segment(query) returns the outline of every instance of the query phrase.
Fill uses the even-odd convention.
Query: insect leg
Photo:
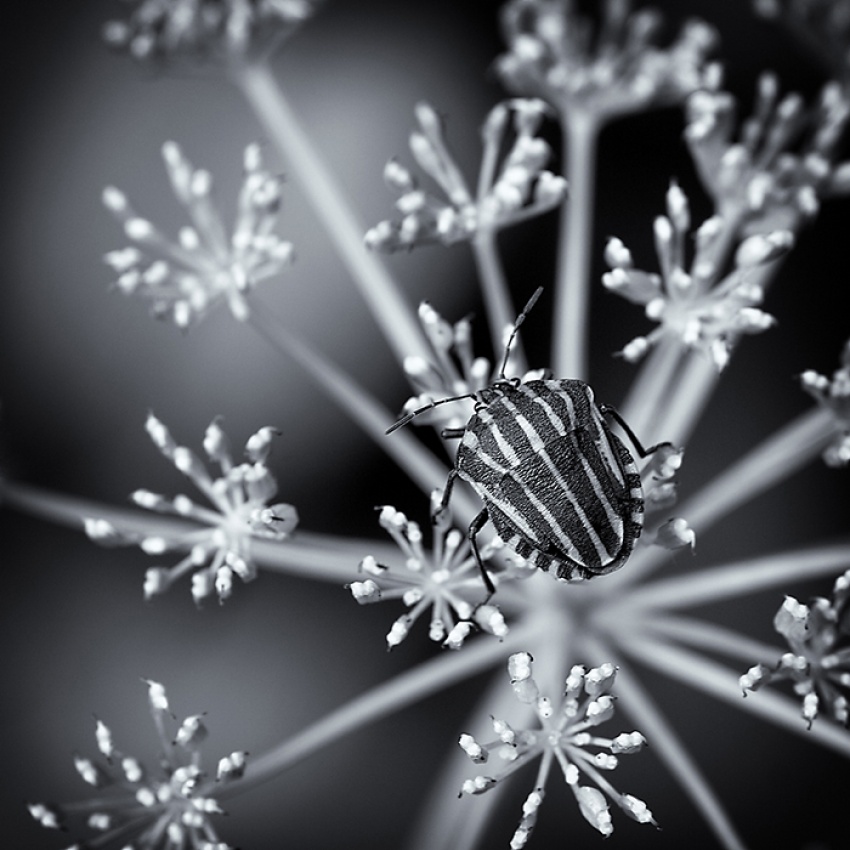
[[[620,426],[626,434],[640,457],[644,458],[663,447],[672,447],[672,443],[668,441],[661,442],[647,448],[644,447],[630,427],[615,408],[606,404],[599,404],[598,408],[601,414],[611,416]]]
[[[444,439],[458,439],[463,437],[466,429],[465,427],[458,427],[456,428],[446,428],[441,431],[441,437]]]
[[[448,508],[455,480],[457,476],[457,471],[453,468],[448,474],[441,501],[437,507],[432,510],[431,520],[432,524],[436,524],[439,518]]]
[[[484,604],[492,597],[495,592],[495,587],[489,574],[484,565],[477,542],[477,536],[490,517],[486,506],[477,514],[468,527],[467,535],[471,544],[472,550],[483,580],[487,589],[488,594]]]

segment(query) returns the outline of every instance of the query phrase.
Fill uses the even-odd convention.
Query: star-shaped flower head
[[[97,746],[106,762],[75,755],[75,766],[82,779],[93,787],[105,791],[98,797],[62,806],[35,803],[29,805],[30,814],[44,827],[62,829],[66,818],[83,815],[94,835],[88,843],[74,847],[104,847],[108,845],[136,850],[229,850],[230,846],[220,841],[211,816],[224,813],[215,798],[208,794],[211,782],[201,767],[201,745],[208,733],[200,715],[189,716],[178,726],[171,712],[164,687],[157,682],[146,680],[152,715],[159,739],[160,757],[156,771],[148,771],[138,759],[123,753],[115,747],[110,729],[98,718],[95,731]],[[247,753],[237,751],[219,761],[215,779],[222,782],[238,780],[244,772]]]
[[[185,328],[202,318],[217,303],[226,302],[236,319],[245,320],[249,315],[248,293],[260,282],[276,275],[293,260],[292,244],[281,240],[274,232],[280,210],[282,179],[265,170],[258,144],[247,146],[244,157],[244,178],[237,205],[236,220],[230,237],[212,199],[212,178],[208,171],[194,168],[176,143],[167,141],[161,150],[175,196],[185,208],[191,223],[180,230],[177,240],[171,241],[149,221],[137,215],[122,192],[111,185],[103,192],[105,207],[122,223],[125,234],[133,244],[106,254],[104,260],[117,274],[117,286],[122,292],[149,300],[154,316],[171,318],[179,328]]]
[[[110,20],[103,28],[103,38],[110,47],[128,52],[134,59],[160,61],[181,58],[236,61],[258,58],[269,53],[315,11],[319,0],[129,0],[133,7],[126,20]]]
[[[763,74],[759,80],[753,112],[741,125],[736,136],[736,100],[730,93],[709,87],[691,95],[687,102],[687,122],[685,137],[699,176],[718,213],[726,219],[738,222],[745,234],[767,232],[777,228],[794,230],[817,213],[822,197],[849,192],[846,168],[835,167],[836,149],[850,115],[850,104],[838,85],[831,83],[824,87],[817,102],[810,108],[799,94],[793,93],[780,97],[778,82],[773,74]]]
[[[647,742],[640,732],[623,732],[613,738],[601,737],[594,733],[595,728],[613,717],[615,705],[611,690],[617,669],[610,662],[591,669],[574,665],[567,679],[564,697],[557,706],[540,694],[532,673],[532,657],[524,652],[509,656],[508,671],[515,694],[521,702],[534,708],[539,724],[536,728],[515,729],[503,720],[493,718],[494,741],[481,744],[468,734],[461,735],[459,745],[475,764],[499,762],[492,773],[477,776],[463,783],[462,794],[482,794],[505,778],[538,757],[540,762],[533,790],[524,802],[522,818],[509,846],[515,850],[525,846],[534,828],[553,764],[557,762],[585,820],[606,837],[614,831],[606,796],[639,823],[656,823],[644,802],[636,797],[616,791],[602,773],[617,768],[619,755],[638,752]],[[594,784],[581,785],[583,777]]]
[[[551,154],[549,143],[536,135],[548,108],[541,100],[517,99],[498,104],[488,115],[482,131],[484,149],[475,195],[471,190],[445,144],[442,120],[430,105],[421,102],[415,109],[420,129],[410,135],[410,149],[419,166],[437,185],[445,197],[439,197],[423,189],[410,171],[392,159],[384,170],[385,181],[399,196],[395,205],[402,217],[396,221],[383,221],[366,233],[365,242],[371,248],[388,252],[425,244],[449,244],[474,238],[478,232],[495,231],[543,213],[559,205],[567,193],[566,181],[545,168]]]
[[[678,102],[693,91],[703,87],[716,72],[706,61],[718,38],[713,29],[701,21],[693,20],[686,23],[677,38],[666,48],[657,46],[656,41],[663,22],[658,11],[649,9],[632,12],[630,0],[603,0],[599,27],[579,13],[573,0],[510,0],[502,11],[502,28],[509,50],[497,60],[497,69],[508,89],[519,94],[541,97],[552,105],[566,118],[572,113],[592,118],[598,123],[626,114]]]
[[[833,415],[835,427],[835,438],[823,453],[824,460],[830,467],[842,467],[850,463],[850,340],[845,344],[841,357],[841,367],[833,373],[832,380],[812,370],[804,371],[800,377],[803,388],[816,399],[818,403]]]
[[[787,642],[791,651],[782,655],[778,664],[773,668],[761,663],[754,666],[739,679],[745,697],[748,691],[754,691],[771,682],[791,680],[796,694],[802,697],[802,715],[809,728],[823,707],[832,718],[846,726],[850,720],[850,707],[847,702],[850,690],[850,608],[847,601],[850,596],[850,569],[835,581],[831,598],[815,597],[807,606],[788,595],[774,618],[774,628]]]
[[[753,0],[753,6],[758,14],[765,18],[779,21],[797,38],[812,51],[813,56],[826,64],[832,74],[846,86],[850,81],[850,0]]]
[[[139,507],[197,522],[199,527],[187,530],[185,523],[175,527],[165,523],[153,533],[143,535],[124,531],[103,519],[86,519],[85,530],[94,541],[109,545],[136,543],[148,554],[159,555],[172,550],[187,551],[187,555],[173,567],[153,567],[147,571],[144,586],[146,599],[164,592],[182,575],[192,572],[192,595],[197,603],[216,592],[221,602],[231,594],[234,574],[248,582],[257,576],[257,568],[252,559],[251,542],[254,537],[285,540],[296,528],[298,517],[294,506],[283,503],[267,505],[277,492],[277,484],[266,464],[275,430],[269,427],[262,428],[249,438],[245,448],[246,461],[235,465],[226,435],[215,420],[206,428],[204,448],[208,458],[220,467],[220,477],[212,477],[198,457],[188,448],[178,445],[164,424],[151,413],[146,422],[147,431],[156,446],[206,497],[213,507],[202,506],[183,494],[170,499],[147,490],[136,490],[131,497]]]
[[[400,565],[382,565],[369,555],[359,565],[365,579],[347,585],[353,596],[361,604],[400,598],[409,610],[395,621],[386,637],[388,648],[392,649],[406,638],[414,622],[431,609],[429,637],[447,648],[459,649],[476,627],[501,638],[509,632],[500,610],[493,604],[481,604],[485,594],[482,577],[467,536],[459,530],[451,527],[449,512],[438,510],[443,492],[436,490],[432,493],[433,539],[431,552],[424,548],[421,527],[392,506],[380,507],[379,524],[388,532],[405,557]],[[490,574],[494,584],[529,572],[521,567]],[[503,544],[497,539],[481,547],[481,557],[486,562]]]
[[[773,318],[759,308],[763,298],[758,272],[762,267],[786,253],[793,245],[793,233],[784,229],[746,238],[737,246],[732,271],[725,275],[718,258],[728,233],[729,223],[719,216],[710,217],[696,230],[694,255],[691,263],[687,262],[686,239],[691,224],[687,197],[674,183],[667,192],[667,215],[656,218],[654,226],[655,244],[662,274],[636,270],[630,252],[618,238],[610,239],[604,256],[611,270],[603,276],[603,283],[609,289],[644,307],[647,317],[660,324],[649,335],[636,337],[620,353],[631,362],[638,361],[664,334],[677,339],[686,346],[704,351],[719,369],[725,367],[739,336],[763,331],[774,323]]]

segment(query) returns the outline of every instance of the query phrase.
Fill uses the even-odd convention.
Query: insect
[[[615,408],[595,402],[590,386],[580,379],[538,379],[525,382],[504,376],[510,349],[517,332],[542,291],[538,288],[514,323],[497,379],[477,392],[436,400],[403,416],[386,433],[390,433],[435,406],[466,398],[475,399],[475,412],[464,427],[443,430],[443,437],[461,440],[436,516],[448,508],[455,479],[466,480],[484,504],[468,527],[468,538],[490,596],[495,589],[481,557],[476,537],[489,520],[504,543],[535,566],[564,580],[593,578],[619,569],[630,555],[642,530],[644,502],[639,472],[633,455],[609,427],[606,416],[620,424],[641,459],[671,443],[661,443],[645,449]]]

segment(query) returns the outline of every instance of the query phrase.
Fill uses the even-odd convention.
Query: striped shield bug
[[[490,595],[494,592],[493,583],[483,564],[476,538],[488,519],[503,542],[531,564],[564,580],[593,578],[619,569],[630,556],[643,527],[644,497],[639,473],[632,453],[609,427],[606,416],[618,422],[641,459],[671,443],[661,443],[645,449],[615,408],[596,402],[590,386],[580,379],[538,379],[526,381],[504,377],[510,350],[516,333],[543,290],[538,288],[514,323],[497,379],[477,392],[436,400],[401,417],[386,433],[392,432],[435,406],[471,397],[475,401],[474,413],[463,428],[443,429],[442,436],[461,440],[454,467],[449,473],[437,515],[447,509],[456,477],[468,482],[484,504],[468,527],[468,538]]]

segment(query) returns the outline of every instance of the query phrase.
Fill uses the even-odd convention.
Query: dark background
[[[153,409],[182,443],[198,448],[206,424],[218,413],[237,447],[261,424],[277,424],[284,433],[272,456],[283,499],[297,504],[305,529],[379,538],[372,505],[390,502],[420,519],[424,503],[372,445],[294,368],[288,368],[221,309],[188,335],[147,318],[144,305],[111,292],[102,253],[123,244],[120,230],[99,202],[104,184],[120,186],[140,212],[168,230],[183,222],[158,157],[162,141],[175,138],[195,163],[211,168],[226,215],[238,186],[242,148],[263,135],[237,93],[222,80],[156,73],[108,52],[99,41],[100,24],[123,11],[122,3],[104,2],[6,4],[0,12],[2,103],[0,139],[0,450],[5,474],[48,488],[120,505],[137,486],[174,494],[183,484],[151,445],[141,426]],[[111,725],[120,747],[148,756],[154,742],[141,675],[163,681],[179,716],[207,710],[209,761],[242,746],[257,754],[348,699],[433,653],[421,629],[391,656],[383,651],[383,635],[396,612],[387,606],[359,609],[343,589],[265,574],[251,587],[238,586],[229,603],[196,611],[185,582],[152,604],[142,603],[141,580],[149,559],[135,550],[100,550],[80,534],[9,512],[0,514],[3,703],[0,724],[7,775],[0,801],[5,845],[22,848],[63,847],[63,837],[41,831],[25,814],[24,800],[85,797],[71,753],[95,754],[92,711]],[[275,66],[301,117],[369,225],[389,215],[391,201],[380,174],[390,155],[410,163],[406,141],[415,101],[426,98],[447,116],[451,146],[470,175],[477,162],[477,127],[503,93],[489,67],[502,48],[493,3],[342,0],[330,3],[284,49]],[[400,846],[483,681],[441,695],[344,740],[256,792],[230,800],[222,837],[248,850],[294,846],[322,850],[365,840],[375,848]],[[742,345],[689,448],[685,493],[810,404],[792,377],[808,367],[831,373],[848,332],[847,201],[827,203],[814,229],[804,233],[769,297],[779,327]],[[752,847],[846,848],[845,812],[849,783],[846,761],[715,701],[642,671],[643,680],[667,710]],[[288,185],[279,231],[296,244],[298,263],[258,293],[393,409],[408,395],[400,371],[292,184]],[[709,214],[681,142],[681,113],[672,109],[615,123],[601,137],[595,279],[607,234],[623,237],[643,267],[655,267],[649,234],[673,176],[690,194],[696,222]],[[793,477],[699,540],[697,567],[846,533],[847,475],[818,466]],[[775,68],[784,86],[812,94],[823,80],[821,69],[786,33],[754,18],[743,2],[667,2],[670,25],[696,13],[721,28],[728,86],[747,105],[761,69]],[[703,848],[716,846],[688,800],[650,752],[626,767],[616,784],[645,798],[665,828],[657,834],[617,816],[609,847]],[[477,309],[471,259],[462,246],[390,258],[413,303],[427,297],[448,317]],[[633,370],[608,354],[648,328],[640,311],[597,288],[594,292],[592,377],[598,396],[616,403],[627,387]],[[512,232],[501,239],[517,302],[551,279],[554,218]],[[597,847],[600,839],[578,816],[567,789],[552,786],[532,846]],[[710,612],[766,640],[782,590]],[[507,847],[531,778],[513,782],[483,846]],[[547,294],[528,322],[524,343],[541,366],[547,357]],[[824,582],[782,589],[802,598],[829,590]],[[287,169],[267,148],[272,167]]]

